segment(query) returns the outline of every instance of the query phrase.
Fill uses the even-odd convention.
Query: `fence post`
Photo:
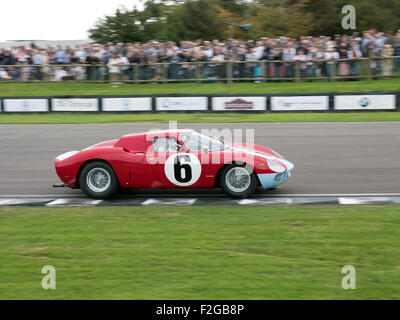
[[[364,60],[364,63],[367,75],[367,79],[370,80],[372,79],[371,64],[371,58],[366,58],[368,59]]]
[[[163,76],[163,83],[168,83],[168,64],[164,63],[162,64]]]
[[[98,71],[99,73],[98,78],[100,83],[105,82],[105,72],[104,67],[103,65],[99,65]]]
[[[134,81],[135,83],[139,83],[139,66],[138,64],[134,64],[133,66],[134,74]]]
[[[267,82],[268,80],[267,65],[266,61],[264,59],[262,62],[262,79],[263,77],[262,81],[264,82]]]
[[[22,82],[23,80],[23,71],[22,67],[19,67],[18,65],[17,69],[19,73],[18,74],[17,81]]]
[[[102,68],[102,82],[108,82],[110,78],[109,70],[108,65],[104,65]]]
[[[300,61],[297,60],[295,63],[295,80],[296,82],[300,82],[301,80],[301,65]]]
[[[336,80],[336,62],[338,61],[334,60],[333,59],[331,66],[330,65],[331,69],[331,77],[330,81],[335,82]]]
[[[233,69],[232,62],[230,61],[226,63],[227,73],[228,83],[232,83],[233,77]]]
[[[196,82],[200,83],[201,82],[200,77],[200,62],[196,61],[195,68],[195,74]]]

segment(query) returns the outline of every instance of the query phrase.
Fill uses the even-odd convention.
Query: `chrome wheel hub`
[[[109,187],[111,183],[111,178],[109,173],[105,169],[101,168],[94,168],[88,172],[86,181],[89,188],[93,191],[97,193],[100,193],[106,191]]]
[[[244,191],[249,187],[251,182],[251,178],[250,174],[245,168],[241,167],[235,167],[231,169],[230,169],[226,175],[226,176],[225,180],[226,184],[231,191],[239,193]]]

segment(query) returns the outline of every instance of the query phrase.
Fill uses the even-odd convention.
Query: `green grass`
[[[382,205],[378,206],[312,206],[222,207],[201,206],[181,207],[130,207],[48,208],[6,207],[0,208],[0,299],[400,299],[400,239],[399,234],[400,206]],[[342,266],[352,264],[357,270],[357,290],[342,290]],[[42,290],[41,285],[43,265],[52,265],[56,268],[57,290]]]
[[[366,112],[358,113],[354,112],[352,113],[270,113],[254,114],[226,113],[222,114],[208,113],[189,113],[191,114],[175,113],[137,114],[75,114],[63,113],[41,114],[0,114],[0,124],[81,124],[90,123],[94,124],[107,123],[166,123],[169,121],[177,121],[181,123],[231,123],[284,122],[362,122],[385,121],[400,121],[400,112]]]
[[[307,82],[297,83],[291,82],[249,83],[240,83],[228,84],[216,83],[212,84],[198,83],[145,84],[121,84],[115,85],[111,84],[89,83],[0,83],[0,96],[32,96],[55,95],[100,95],[155,94],[228,94],[255,93],[291,93],[314,92],[335,92],[380,91],[395,91],[400,90],[400,78],[395,78],[388,80],[380,80],[336,82]]]

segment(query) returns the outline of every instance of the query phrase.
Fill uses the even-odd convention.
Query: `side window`
[[[153,138],[152,143],[152,147],[153,145],[154,152],[175,152],[179,151],[181,147],[174,138],[167,138],[161,137],[163,138]]]

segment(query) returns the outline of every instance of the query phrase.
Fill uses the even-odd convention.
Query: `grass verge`
[[[400,220],[400,206],[382,205],[378,206],[301,206],[231,207],[194,206],[188,207],[48,208],[0,207],[0,254],[1,258],[0,277],[0,299],[400,299],[400,242],[398,227]],[[341,289],[342,267],[349,264],[357,269],[357,290],[345,290]],[[43,290],[41,286],[43,265],[53,265],[57,271],[57,290]]]
[[[254,83],[248,82],[228,84],[216,83],[182,83],[160,84],[120,84],[116,85],[112,84],[90,83],[0,83],[0,96],[36,96],[59,95],[105,95],[172,94],[230,94],[253,93],[291,93],[314,92],[347,92],[370,91],[395,91],[400,90],[400,78],[394,78],[389,80],[385,80],[322,82],[303,82],[299,83],[291,82],[284,82]]]
[[[167,113],[145,114],[80,114],[60,113],[38,114],[0,114],[0,124],[87,124],[122,123],[166,123],[169,121],[177,121],[183,123],[256,123],[263,122],[267,123],[280,122],[353,122],[400,121],[400,112],[351,112],[347,113],[262,113],[258,114],[226,113],[222,114],[208,113]]]

